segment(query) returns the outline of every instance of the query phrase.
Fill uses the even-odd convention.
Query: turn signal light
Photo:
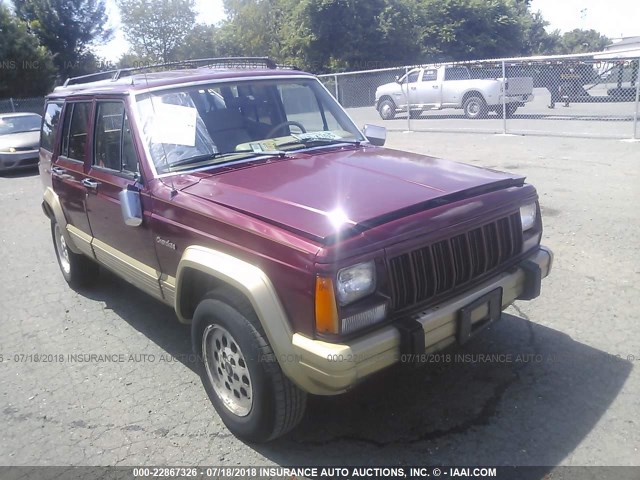
[[[316,331],[319,333],[331,333],[335,334],[339,333],[339,327],[337,307],[336,302],[333,283],[331,278],[323,277],[316,277],[315,300]]]

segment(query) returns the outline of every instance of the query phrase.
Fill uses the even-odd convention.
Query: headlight
[[[353,266],[341,269],[337,275],[337,283],[336,287],[338,300],[341,305],[347,305],[374,292],[376,284],[375,264],[373,260],[368,262],[360,263]]]
[[[526,231],[530,229],[535,225],[536,221],[537,211],[537,207],[536,203],[533,203],[520,207],[520,213],[522,228],[523,231]]]

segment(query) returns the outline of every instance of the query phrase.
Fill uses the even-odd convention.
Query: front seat
[[[251,141],[251,137],[245,127],[243,118],[240,112],[234,109],[220,109],[213,110],[205,114],[203,118],[211,137],[218,148],[219,152],[224,153],[234,151],[237,145]]]

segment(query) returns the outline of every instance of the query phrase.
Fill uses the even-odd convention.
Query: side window
[[[65,110],[62,137],[62,147],[60,153],[61,157],[62,156],[68,157],[69,136],[69,132],[72,114],[73,112],[74,104],[66,104]]]
[[[48,103],[45,110],[45,114],[43,120],[40,138],[40,146],[51,153],[53,150],[53,144],[56,132],[56,129],[60,119],[62,108],[62,104],[58,103]]]
[[[436,81],[437,79],[437,70],[431,69],[429,70],[424,70],[423,75],[423,81]]]
[[[80,161],[84,161],[87,144],[88,121],[92,104],[87,102],[68,103],[65,111],[65,115],[63,129],[63,141],[61,155],[66,156],[71,159]]]
[[[122,170],[133,173],[139,173],[139,165],[133,142],[132,134],[130,129],[128,117],[125,112],[124,121],[123,137],[122,158]]]
[[[415,72],[410,72],[408,75],[407,82],[410,83],[415,83],[418,81],[419,73],[418,71],[413,71]]]
[[[125,112],[124,103],[117,101],[112,102],[99,102],[97,106],[95,137],[95,150],[93,160],[93,165],[120,172],[124,171],[134,173],[138,172],[138,164],[134,148],[128,119]]]

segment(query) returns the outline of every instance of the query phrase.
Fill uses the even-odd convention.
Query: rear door
[[[152,233],[149,227],[151,201],[141,176],[138,156],[134,146],[129,120],[124,101],[119,99],[105,99],[96,101],[93,143],[89,168],[84,182],[87,210],[94,238],[93,247],[96,257],[100,262],[133,284],[158,298],[162,298],[159,283],[160,273]],[[142,224],[136,227],[128,226],[123,221],[119,193],[126,188],[134,188],[140,191],[144,219]]]
[[[91,101],[75,101],[66,103],[64,108],[60,152],[51,165],[52,183],[53,188],[59,198],[63,211],[68,223],[67,228],[72,235],[78,248],[88,255],[93,256],[90,243],[92,234],[86,210],[86,199],[87,191],[82,182],[85,178],[85,160],[88,156],[90,133],[90,121],[93,111],[93,105]]]
[[[461,106],[464,92],[466,91],[469,85],[470,76],[467,68],[458,66],[448,66],[443,69],[444,72],[440,90],[441,92],[441,101],[443,105],[456,106]]]
[[[51,170],[53,157],[55,149],[58,127],[61,120],[64,102],[60,101],[49,101],[46,106],[41,128],[40,138],[39,161],[39,169],[41,178],[47,187],[52,187]]]

